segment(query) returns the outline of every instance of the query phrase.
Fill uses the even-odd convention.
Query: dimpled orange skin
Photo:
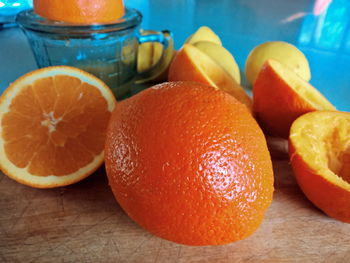
[[[263,133],[245,106],[227,93],[199,83],[189,82],[169,82],[154,86],[118,104],[112,115],[107,132],[105,151],[105,162],[109,183],[118,202],[128,215],[141,226],[155,235],[174,242],[190,245],[220,245],[243,239],[252,234],[261,224],[265,212],[271,203],[273,192],[273,173],[271,160]]]

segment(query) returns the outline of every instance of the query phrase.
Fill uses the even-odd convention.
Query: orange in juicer
[[[110,23],[117,20],[123,16],[125,12],[123,0],[48,0],[34,0],[33,2],[34,12],[39,15],[48,19],[52,20],[61,21],[69,23],[88,24],[93,24]]]

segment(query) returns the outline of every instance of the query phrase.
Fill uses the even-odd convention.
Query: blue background
[[[159,30],[168,29],[174,33],[175,47],[179,49],[187,37],[203,25],[211,27],[221,38],[224,46],[233,54],[242,72],[244,72],[245,61],[250,51],[257,45],[266,41],[281,40],[289,42],[299,47],[309,60],[312,76],[311,83],[327,97],[339,110],[350,111],[350,0],[334,0],[321,15],[313,15],[315,1],[297,0],[290,1],[286,0],[167,0],[124,0],[127,6],[139,9],[143,14],[142,28]],[[22,32],[17,28],[0,30],[0,94],[13,81],[21,75],[36,68],[36,65],[29,46]]]

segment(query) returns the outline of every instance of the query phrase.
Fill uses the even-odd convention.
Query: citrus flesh
[[[300,116],[292,125],[289,139],[291,164],[299,184],[306,195],[313,203],[327,214],[339,220],[350,223],[350,213],[349,209],[350,205],[350,113],[341,112],[317,111]]]
[[[330,112],[320,112],[312,115],[307,115],[295,122],[290,136],[294,147],[298,149],[300,148],[305,155],[306,159],[310,161],[310,165],[312,165],[313,170],[321,171],[325,178],[334,184],[341,186],[350,190],[350,171],[349,167],[350,143],[350,113]]]
[[[190,245],[215,245],[228,243],[245,238],[253,233],[261,223],[265,212],[272,200],[273,186],[273,174],[271,161],[264,136],[248,109],[229,94],[200,83],[192,82],[171,82],[154,86],[118,104],[112,115],[108,129],[105,152],[105,162],[109,183],[118,202],[128,215],[140,225],[155,235],[174,242]]]
[[[36,70],[21,77],[9,86],[1,96],[0,103],[0,166],[3,172],[16,181],[34,187],[47,188],[71,184],[88,176],[102,164],[104,156],[104,143],[106,128],[110,115],[116,103],[115,99],[109,88],[101,81],[92,75],[75,68],[64,66],[58,66]]]

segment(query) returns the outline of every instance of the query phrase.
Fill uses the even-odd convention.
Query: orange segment
[[[23,88],[21,93],[17,95],[14,99],[14,104],[16,104],[16,111],[12,111],[17,113],[31,118],[32,117],[30,113],[34,113],[34,116],[39,115],[37,114],[41,113],[41,109],[38,103],[37,104],[37,99],[30,85],[26,86],[28,87]]]
[[[72,23],[92,24],[99,23],[108,23],[113,22],[120,18],[125,14],[124,5],[122,0],[93,0],[95,1],[87,0],[33,0],[34,12],[43,17],[53,20],[62,21]]]
[[[92,75],[75,68],[63,66],[40,69],[24,75],[12,84],[1,97],[0,104],[0,166],[6,175],[20,182],[31,186],[45,188],[71,184],[84,178],[98,168],[103,161],[103,152],[106,128],[110,115],[116,103],[114,96],[108,87],[101,81]]]

